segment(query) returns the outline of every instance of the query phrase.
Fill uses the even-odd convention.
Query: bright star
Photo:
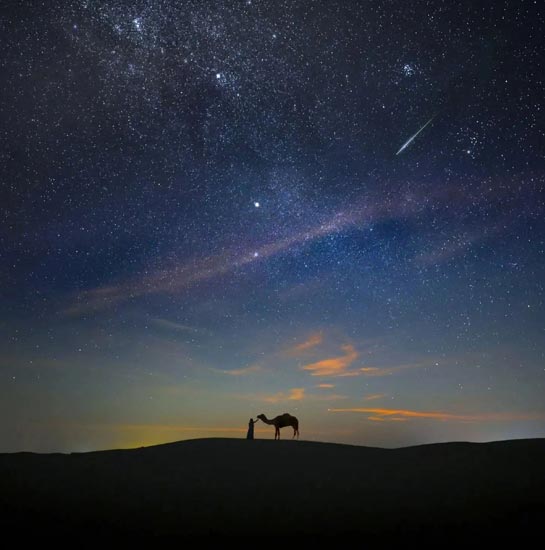
[[[257,201],[254,202],[254,207],[258,208],[260,207],[260,203]]]

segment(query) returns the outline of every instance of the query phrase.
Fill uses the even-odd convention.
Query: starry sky
[[[487,440],[545,436],[545,224],[544,9],[540,2],[241,0],[209,1],[193,0],[53,0],[45,2],[15,2],[1,8],[0,161],[0,451],[74,451],[146,445],[196,437],[244,437],[249,417],[289,412],[299,417],[302,439],[392,447],[448,440]],[[273,438],[273,428],[257,423],[256,437]]]

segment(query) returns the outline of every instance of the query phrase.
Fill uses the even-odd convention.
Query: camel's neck
[[[264,416],[262,419],[263,422],[270,425],[274,424],[274,422],[268,419]]]

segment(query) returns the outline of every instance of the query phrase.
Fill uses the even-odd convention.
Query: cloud
[[[338,394],[308,394],[304,388],[294,388],[286,392],[280,392],[270,395],[264,395],[240,396],[246,399],[250,399],[254,401],[262,401],[270,403],[276,403],[292,401],[300,401],[304,399],[305,401],[328,402],[348,399],[350,396]]]
[[[371,198],[318,220],[312,225],[296,229],[290,234],[278,239],[242,250],[237,243],[218,254],[177,261],[165,267],[141,274],[119,282],[82,291],[71,298],[68,304],[61,309],[60,314],[67,316],[77,316],[104,310],[119,304],[145,295],[178,293],[189,288],[198,283],[230,273],[247,265],[263,261],[299,246],[303,246],[323,237],[341,232],[355,226],[360,230],[384,220],[409,218],[431,206],[433,202],[440,199],[436,192],[432,202],[428,190],[424,196],[417,196],[412,193],[399,193],[396,200]]]
[[[353,374],[347,371],[351,364],[360,356],[352,344],[345,344],[341,346],[341,348],[345,354],[338,356],[325,359],[303,366],[302,369],[310,372],[312,376],[321,376],[325,377],[330,376],[349,376]]]
[[[261,365],[252,365],[252,366],[236,369],[227,370],[219,369],[211,369],[212,371],[223,374],[233,376],[244,376],[258,372],[259,372],[263,369]]]
[[[504,224],[495,224],[491,225],[484,225],[470,230],[466,230],[458,233],[454,232],[440,242],[436,242],[435,246],[426,245],[426,251],[421,253],[414,258],[415,263],[421,267],[427,267],[448,262],[451,260],[463,255],[475,245],[480,244],[504,231],[506,227]]]
[[[285,352],[290,355],[297,355],[301,353],[311,349],[321,344],[323,340],[323,336],[322,333],[313,333],[303,342],[292,347]]]
[[[494,413],[459,414],[440,411],[421,411],[398,409],[374,408],[357,408],[342,408],[328,409],[329,412],[345,412],[369,414],[368,420],[379,421],[401,421],[411,419],[428,419],[442,421],[467,422],[505,421],[528,420],[543,418],[544,415],[527,413],[510,413],[508,412]]]
[[[358,369],[358,373],[365,376],[372,377],[377,377],[388,376],[406,370],[420,368],[430,367],[434,363],[428,362],[423,363],[414,363],[399,365],[391,367],[365,367]]]
[[[368,401],[377,400],[385,397],[387,395],[382,393],[380,394],[370,394],[363,397],[364,402],[365,401]]]
[[[262,261],[270,257],[275,256],[293,247],[305,244],[330,234],[337,233],[357,223],[361,224],[365,218],[367,224],[374,223],[375,218],[384,216],[383,207],[379,208],[375,205],[362,205],[361,207],[338,212],[328,219],[288,236],[241,252],[238,246],[219,254],[176,263],[168,267],[115,284],[86,290],[75,296],[71,303],[60,312],[68,317],[106,309],[120,303],[145,295],[165,293],[170,294],[180,292],[200,282],[229,273],[246,265]]]
[[[376,367],[365,367],[358,370],[365,375],[372,376],[381,376],[384,369],[380,369]]]
[[[316,385],[317,388],[328,389],[334,388],[336,386],[333,384],[326,383],[322,383]]]
[[[403,417],[398,417],[390,416],[386,417],[382,416],[370,416],[366,419],[377,422],[403,422],[407,421],[407,419]]]
[[[464,202],[490,199],[476,188],[472,197],[460,192],[457,187],[441,189],[426,188],[417,193],[413,191],[400,189],[396,194],[383,198],[369,196],[357,204],[352,204],[348,209],[325,215],[311,225],[294,228],[293,232],[278,239],[241,250],[237,242],[230,247],[225,247],[221,253],[176,261],[165,267],[140,274],[125,280],[85,290],[71,297],[60,313],[66,316],[73,316],[100,311],[145,295],[178,293],[200,283],[238,270],[246,265],[256,263],[313,242],[318,239],[355,227],[360,230],[383,221],[395,219],[410,219],[427,209],[452,204],[454,200]],[[441,243],[438,250],[415,259],[416,264],[426,265],[443,261],[465,250],[478,239],[472,234],[463,234],[447,243]],[[484,192],[490,185],[487,179],[482,186]]]
[[[286,401],[299,401],[305,398],[305,388],[291,388],[287,393],[281,392],[272,395],[262,396],[261,400],[271,403],[276,403]]]
[[[188,332],[198,332],[198,329],[191,326],[178,323],[165,319],[157,318],[156,319],[152,319],[152,323],[157,326],[177,331]]]
[[[432,362],[411,363],[387,367],[371,367],[351,368],[354,362],[359,358],[360,354],[352,344],[345,344],[340,347],[344,353],[341,355],[320,360],[306,365],[301,368],[304,370],[309,371],[312,376],[329,377],[354,377],[358,376],[379,377],[392,375],[409,369],[424,368],[432,366]]]
[[[426,267],[447,262],[455,258],[463,255],[475,244],[484,240],[487,236],[486,231],[482,230],[480,232],[472,233],[466,232],[451,236],[443,242],[438,244],[433,248],[429,249],[415,257],[414,260],[420,266]]]

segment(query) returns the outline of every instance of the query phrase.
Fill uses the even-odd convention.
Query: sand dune
[[[200,439],[145,448],[65,455],[61,454],[44,455],[21,453],[0,455],[0,522],[3,526],[46,533],[58,532],[169,534],[363,534],[370,536],[417,534],[512,534],[524,536],[539,532],[545,512],[545,439],[507,441],[483,444],[455,443],[431,445],[392,450],[310,442],[222,439]]]

